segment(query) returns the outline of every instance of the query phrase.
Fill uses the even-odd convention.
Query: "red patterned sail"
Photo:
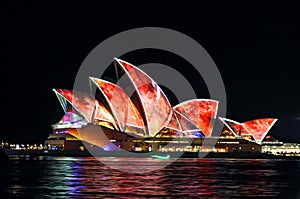
[[[225,118],[223,118],[219,117],[219,118],[232,133],[236,136],[240,134],[242,129],[241,128],[241,123],[240,123],[236,121]]]
[[[180,113],[178,113],[175,109],[174,111],[175,115],[179,123],[182,130],[182,132],[186,132],[199,131],[198,127],[197,127],[189,121],[190,120],[185,117],[185,116]]]
[[[94,78],[89,78],[94,82],[103,94],[107,101],[116,120],[121,131],[125,130],[126,126],[132,126],[144,129],[144,126],[143,121],[141,116],[134,105],[130,99],[123,90],[122,88],[115,84],[100,79]]]
[[[141,103],[146,121],[146,125],[148,136],[155,136],[163,127],[165,123],[171,116],[171,107],[165,95],[157,83],[152,80],[149,76],[139,69],[133,65],[119,59],[115,59],[117,63],[118,63],[128,76],[134,86]]]
[[[243,123],[240,123],[236,121],[230,119],[224,118],[219,117],[219,118],[228,128],[235,136],[249,135],[253,135],[249,132],[249,130],[245,128],[242,124]]]
[[[164,126],[167,128],[172,129],[176,131],[180,131],[178,132],[182,131],[181,127],[178,120],[175,112],[172,112],[172,116],[170,120],[167,124],[167,125]]]
[[[131,126],[138,127],[144,129],[144,124],[141,116],[139,112],[133,103],[128,96],[128,110],[126,124],[127,126]]]
[[[186,117],[197,127],[201,130],[204,135],[208,137],[210,136],[212,131],[213,125],[212,119],[215,119],[216,117],[218,102],[214,100],[204,99],[194,99],[196,100],[192,100],[181,103],[174,107],[174,109]]]
[[[93,119],[93,114],[95,106],[96,101],[92,97],[87,94],[80,92],[76,91],[74,92],[70,90],[62,89],[53,89],[55,93],[56,93],[58,97],[62,97],[69,102],[72,107],[79,113],[89,122],[91,122]]]
[[[242,123],[243,127],[246,129],[252,134],[256,141],[262,141],[267,134],[271,128],[275,123],[278,120],[274,118],[265,118],[263,119],[257,119],[249,121]]]
[[[115,121],[111,114],[109,112],[101,103],[97,102],[96,103],[96,107],[94,119],[95,119],[103,121],[109,122],[113,124],[115,124]]]

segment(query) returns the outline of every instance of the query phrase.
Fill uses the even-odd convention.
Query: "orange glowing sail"
[[[131,126],[139,128],[144,129],[144,126],[142,118],[140,114],[130,99],[123,90],[122,88],[115,84],[99,79],[91,77],[90,78],[97,86],[103,94],[107,101],[109,105],[113,115],[116,120],[121,131],[125,131],[126,126]]]
[[[143,111],[146,121],[146,125],[148,136],[154,136],[162,129],[164,124],[170,119],[172,113],[170,104],[167,99],[165,95],[161,89],[156,82],[152,80],[149,76],[139,69],[133,65],[119,59],[115,59],[117,63],[118,63],[128,76],[134,86],[144,111]]]
[[[237,136],[246,135],[251,135],[256,141],[261,142],[274,124],[278,120],[274,118],[257,119],[241,123],[228,119],[219,117],[219,118],[230,130],[233,134]]]
[[[65,100],[67,102],[80,114],[89,122],[91,122],[93,119],[93,115],[96,101],[90,96],[89,95],[78,91],[74,92],[70,90],[62,89],[53,89],[60,101],[66,113],[66,110],[67,112],[66,105],[61,101]]]
[[[181,127],[178,120],[175,112],[172,112],[172,116],[169,122],[166,122],[168,123],[164,126],[167,128],[172,129],[176,131],[180,131],[178,132],[182,131]]]
[[[241,130],[243,129],[241,129],[242,127],[241,123],[237,122],[236,121],[225,118],[218,117],[220,118],[218,119],[220,119],[222,123],[224,123],[227,128],[234,134],[232,135],[238,136],[236,135],[240,135],[245,132]]]
[[[189,119],[188,119],[183,115],[175,110],[174,109],[174,113],[180,125],[182,133],[183,132],[189,132],[196,131],[200,131],[194,124],[193,125]]]
[[[265,118],[263,119],[257,119],[249,121],[242,123],[242,126],[246,129],[252,134],[256,141],[257,141],[261,142],[264,138],[271,128],[275,123],[278,120],[274,118]]]
[[[94,119],[97,119],[98,120],[110,122],[110,123],[115,124],[115,121],[111,114],[109,112],[101,103],[97,102],[96,103],[96,107]]]
[[[196,100],[191,100],[181,103],[174,107],[175,110],[183,115],[191,121],[197,128],[201,130],[205,137],[206,136],[210,136],[212,131],[213,125],[213,121],[216,117],[218,102],[214,100],[204,99],[194,99]]]
[[[126,126],[132,126],[142,128],[144,129],[144,123],[140,114],[137,109],[133,103],[130,99],[129,97],[128,100],[128,111],[127,115]]]

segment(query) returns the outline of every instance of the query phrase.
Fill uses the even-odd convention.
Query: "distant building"
[[[270,136],[267,136],[262,143],[262,152],[264,153],[268,153],[276,155],[295,156],[299,156],[300,154],[300,144],[298,143],[284,143],[277,140]]]

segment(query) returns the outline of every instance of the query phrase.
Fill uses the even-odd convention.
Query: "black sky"
[[[284,141],[300,141],[300,94],[299,90],[300,80],[299,76],[300,60],[300,32],[299,3],[287,5],[270,3],[252,5],[248,4],[238,4],[228,1],[216,4],[193,5],[184,2],[163,5],[148,1],[141,1],[136,7],[123,5],[117,3],[109,4],[46,4],[13,1],[1,6],[1,60],[2,122],[0,129],[0,139],[18,141],[35,142],[44,140],[51,131],[50,125],[55,123],[62,117],[63,112],[51,88],[61,88],[72,89],[76,73],[84,59],[92,49],[105,39],[120,32],[133,28],[150,26],[170,28],[181,32],[191,37],[200,43],[208,52],[219,68],[225,84],[227,95],[227,117],[241,122],[262,117],[276,117],[280,119],[271,130],[270,134]],[[128,61],[137,65],[150,62],[157,62],[169,65],[179,70],[182,61],[174,56],[159,56],[159,51],[147,52],[134,52],[127,56]],[[194,73],[187,73],[188,78],[195,79]],[[205,91],[201,97],[206,97]]]

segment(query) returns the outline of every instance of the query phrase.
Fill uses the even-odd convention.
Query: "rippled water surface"
[[[161,198],[242,198],[251,197],[256,198],[260,197],[267,198],[300,198],[300,160],[268,160],[204,159],[180,159],[165,167],[158,170],[146,173],[132,173],[124,172],[124,170],[131,171],[138,169],[142,170],[147,167],[159,168],[161,161],[148,158],[105,158],[106,165],[92,158],[48,157],[23,158],[17,157],[11,157],[8,159],[1,159],[0,183],[1,193],[1,199],[4,198],[142,198],[146,197]],[[123,171],[111,169],[109,165],[121,167]]]

